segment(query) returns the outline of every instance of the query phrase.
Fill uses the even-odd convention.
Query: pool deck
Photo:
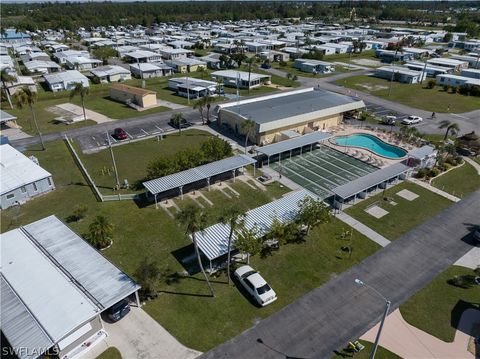
[[[324,144],[337,150],[368,163],[374,164],[381,168],[385,167],[403,160],[405,157],[397,159],[383,157],[363,148],[357,147],[347,147],[334,144],[332,141],[326,141]],[[354,127],[344,126],[334,131],[333,130],[334,136],[348,136],[354,134],[369,134],[377,137],[388,144],[399,147],[409,152],[417,147],[411,144],[399,141],[394,135],[387,132],[374,131],[366,129],[362,129]]]

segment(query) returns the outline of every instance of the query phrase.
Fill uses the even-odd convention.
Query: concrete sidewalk
[[[456,202],[460,201],[460,198],[459,198],[439,189],[423,181],[411,177],[407,179],[407,180],[420,186],[430,191],[450,200],[454,202]]]
[[[478,175],[480,175],[480,164],[468,157],[463,157],[466,162],[473,166],[476,170]]]
[[[384,326],[379,344],[383,347],[405,359],[424,359],[428,358],[445,359],[474,359],[474,355],[467,351],[470,335],[466,333],[472,333],[472,329],[473,324],[480,321],[480,310],[469,309],[464,312],[461,318],[459,328],[462,330],[457,330],[454,341],[450,343],[445,342],[409,324],[402,316],[399,309],[387,316]],[[362,336],[361,339],[374,343],[379,327],[379,323]]]
[[[385,247],[392,242],[378,233],[355,219],[344,212],[340,211],[335,217],[347,224],[353,228],[381,246]]]

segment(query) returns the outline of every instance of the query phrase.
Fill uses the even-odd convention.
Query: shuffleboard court
[[[275,162],[271,162],[270,166],[275,170],[296,183],[318,195],[322,199],[329,197],[332,193],[332,189],[338,186],[354,180],[378,169],[373,166],[356,159],[336,150],[320,144],[315,150]]]

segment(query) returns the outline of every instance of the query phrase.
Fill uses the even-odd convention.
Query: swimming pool
[[[366,149],[380,156],[388,158],[396,159],[404,157],[407,153],[407,151],[397,146],[391,145],[383,141],[377,137],[372,135],[366,134],[362,134],[358,133],[347,136],[340,136],[333,138],[333,143],[340,146],[351,147],[356,147]]]

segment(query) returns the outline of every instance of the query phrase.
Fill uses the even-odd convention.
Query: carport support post
[[[179,189],[181,197],[182,201],[183,199],[183,186],[180,186]]]
[[[137,306],[139,308],[141,308],[141,303],[139,298],[138,289],[135,293],[135,297]]]
[[[270,156],[267,156],[267,167],[269,167],[269,162]]]
[[[236,170],[232,170],[233,180],[234,184],[236,180],[236,172],[235,174]]]
[[[292,150],[290,150],[290,161],[292,157]]]
[[[158,209],[157,200],[157,194],[154,194],[155,204],[155,208]]]
[[[210,177],[208,177],[207,180],[208,191],[210,191]]]

